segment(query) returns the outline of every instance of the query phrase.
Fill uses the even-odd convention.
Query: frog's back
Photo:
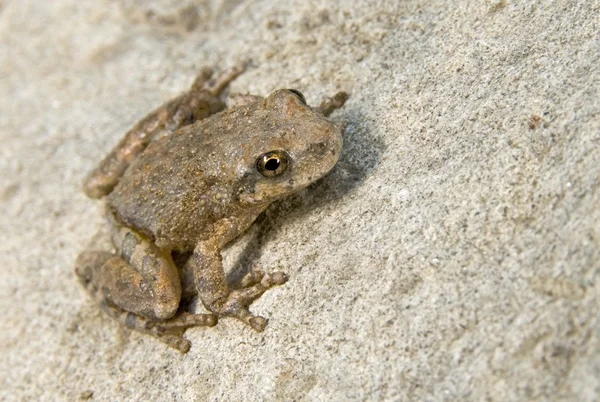
[[[154,239],[158,246],[172,249],[191,250],[205,231],[206,226],[218,219],[223,213],[211,194],[220,186],[217,178],[203,172],[211,170],[205,165],[207,160],[199,155],[211,152],[211,145],[202,139],[201,130],[185,129],[151,144],[144,152],[129,168],[119,183],[107,198],[108,208],[119,222],[140,232]],[[221,194],[225,199],[231,194]]]
[[[108,205],[117,220],[123,224],[151,237],[159,247],[181,250],[188,250],[210,232],[210,225],[223,218],[248,221],[255,217],[271,202],[305,187],[328,172],[338,160],[342,142],[340,129],[326,119],[323,114],[310,108],[301,96],[291,90],[278,90],[263,100],[225,110],[208,118],[182,128],[174,133],[151,144],[129,168],[108,198]],[[280,156],[269,159],[276,164],[271,168],[258,168],[266,156],[274,153]]]

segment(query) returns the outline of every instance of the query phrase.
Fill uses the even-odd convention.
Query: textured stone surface
[[[600,399],[600,58],[598,1],[371,1],[154,1],[1,0],[0,11],[0,400],[72,400],[91,396],[95,400],[522,400],[591,401]],[[353,93],[349,102],[333,119],[348,122],[343,158],[331,176],[300,194],[273,206],[259,225],[226,252],[233,278],[241,263],[289,273],[291,281],[263,297],[252,309],[270,318],[268,330],[258,335],[234,320],[223,319],[216,328],[188,330],[193,349],[184,356],[149,337],[125,331],[101,313],[80,288],[71,270],[77,253],[94,240],[103,223],[98,205],[80,193],[80,180],[136,120],[187,86],[200,66],[226,66],[250,58],[254,66],[234,83],[232,90],[266,95],[280,86],[301,89],[311,104],[340,89]]]

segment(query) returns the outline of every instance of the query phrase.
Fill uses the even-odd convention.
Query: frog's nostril
[[[310,146],[310,152],[314,154],[324,154],[326,153],[328,148],[329,148],[327,143],[325,142],[319,142],[317,143],[312,143]]]

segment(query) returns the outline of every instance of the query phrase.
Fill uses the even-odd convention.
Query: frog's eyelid
[[[306,100],[303,94],[299,91],[295,89],[288,89],[289,91],[293,93],[305,104],[307,104]]]

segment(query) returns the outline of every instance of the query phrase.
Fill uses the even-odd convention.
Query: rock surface
[[[600,7],[597,1],[518,2],[514,1],[289,1],[153,1],[1,0],[0,5],[0,303],[0,400],[204,400],[591,401],[600,399]],[[96,238],[103,221],[98,204],[84,197],[80,180],[138,118],[187,87],[201,66],[226,66],[250,58],[253,66],[233,84],[232,90],[265,95],[278,88],[298,88],[312,104],[341,89],[352,93],[350,101],[332,117],[347,124],[343,157],[330,176],[298,195],[272,206],[261,222],[225,254],[233,278],[240,263],[289,273],[290,282],[259,299],[252,310],[271,319],[266,331],[258,335],[234,320],[222,319],[217,327],[190,329],[186,335],[194,345],[185,356],[146,336],[126,331],[101,313],[79,286],[72,271],[76,255]]]

